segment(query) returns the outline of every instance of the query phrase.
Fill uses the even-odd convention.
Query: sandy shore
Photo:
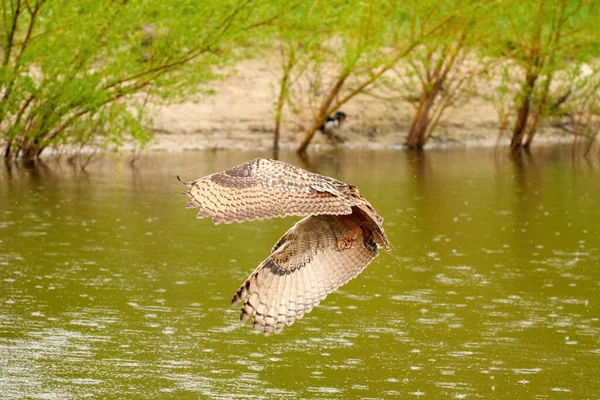
[[[154,138],[148,146],[149,150],[168,151],[221,149],[264,150],[272,148],[274,121],[273,112],[277,92],[275,71],[270,70],[266,64],[256,61],[245,61],[237,66],[237,72],[225,81],[212,83],[211,88],[216,91],[216,95],[200,97],[195,101],[152,109]],[[405,102],[389,103],[364,95],[359,95],[341,109],[349,115],[349,121],[339,133],[346,141],[341,146],[358,148],[385,149],[402,148],[411,122],[413,107]],[[481,94],[474,93],[459,107],[448,109],[434,135],[427,144],[427,148],[446,147],[477,146],[485,147],[497,145],[498,135],[498,121],[496,113],[491,104],[483,100]],[[301,126],[306,126],[311,122],[308,118],[304,120],[288,112],[284,113],[280,146],[284,150],[294,150],[304,135]],[[573,137],[560,130],[547,128],[536,136],[534,144],[571,141]],[[324,136],[317,134],[308,150],[315,151],[331,148]],[[509,139],[506,135],[500,141],[500,145],[508,145]]]

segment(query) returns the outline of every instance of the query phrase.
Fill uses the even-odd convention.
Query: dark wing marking
[[[267,335],[273,332],[279,333],[286,325],[290,325],[307,313],[329,294],[355,277],[377,256],[377,248],[370,238],[367,238],[359,225],[348,222],[349,216],[310,216],[300,221],[279,240],[270,256],[260,265],[233,297],[232,304],[237,304],[243,301],[241,316],[242,322],[252,318],[254,329],[262,332]]]

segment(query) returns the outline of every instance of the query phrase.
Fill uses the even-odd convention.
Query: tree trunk
[[[514,151],[521,147],[522,140],[528,117],[529,113],[529,107],[530,101],[529,96],[525,96],[523,99],[519,109],[518,115],[513,129],[513,133],[510,146],[513,152]]]
[[[329,112],[337,111],[336,109],[330,110],[329,109],[336,96],[338,95],[343,86],[345,81],[349,75],[349,71],[343,73],[338,79],[336,83],[329,93],[327,97],[323,102],[319,110],[319,112],[312,125],[296,152],[300,155],[304,155],[314,135],[327,117]]]
[[[281,45],[281,55],[284,60],[288,60],[282,64],[283,74],[280,85],[280,89],[275,112],[275,126],[273,142],[273,149],[274,155],[278,153],[279,149],[280,131],[282,112],[284,106],[290,83],[290,73],[296,63],[295,48],[290,49],[287,54]]]
[[[273,142],[273,151],[276,152],[280,149],[279,148],[280,130],[282,110],[284,105],[285,99],[285,94],[287,90],[288,79],[289,77],[288,71],[285,71],[281,84],[278,100],[276,107],[275,114],[275,126]]]
[[[425,146],[427,128],[430,122],[429,118],[429,114],[432,103],[429,99],[425,99],[419,106],[410,128],[406,144],[410,149],[421,149]]]
[[[542,108],[543,106],[538,107],[538,111],[534,114],[534,118],[527,133],[527,137],[524,144],[523,145],[524,148],[529,148],[534,137],[541,123],[541,113],[543,112]]]
[[[308,131],[303,141],[297,150],[298,155],[306,155],[306,150],[312,138],[322,124],[326,118],[326,113],[321,113],[320,113],[319,117],[315,119],[315,120]],[[325,114],[322,117],[321,114]]]
[[[593,146],[596,141],[598,132],[598,130],[596,130],[595,134],[590,138],[587,144],[584,154],[586,157],[589,156],[589,152],[590,153]]]
[[[273,153],[278,153],[279,149],[280,128],[280,118],[276,117],[276,121],[274,133],[273,144]]]
[[[21,159],[25,164],[32,164],[36,160],[39,150],[36,146],[31,146],[24,150],[22,154]]]
[[[425,93],[423,94],[418,108],[410,128],[406,144],[410,149],[422,149],[428,139],[428,135],[427,134],[430,123],[429,115],[433,107],[435,100],[440,92],[442,87],[443,79],[441,78],[436,80],[431,89],[425,89]]]
[[[281,116],[281,108],[278,104],[275,119],[275,127],[273,141],[273,152],[277,152],[279,149],[280,130]]]
[[[510,146],[512,151],[515,151],[522,146],[522,142],[530,111],[531,96],[538,76],[535,74],[527,72],[525,87],[523,91],[523,97],[514,127]]]
[[[6,144],[6,146],[4,150],[4,157],[5,159],[10,161],[12,157],[12,140],[8,140]]]
[[[27,139],[21,140],[13,157],[22,161],[26,164],[29,165],[34,163],[36,159],[38,159],[45,146],[41,145],[39,140],[39,136],[37,136],[33,139]]]

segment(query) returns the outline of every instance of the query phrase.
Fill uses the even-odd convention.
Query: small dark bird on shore
[[[296,215],[308,216],[294,225],[274,246],[269,257],[259,265],[233,297],[232,305],[242,303],[240,319],[244,322],[251,319],[253,328],[266,334],[277,333],[310,311],[329,294],[355,277],[378,255],[380,248],[390,251],[390,244],[383,229],[383,218],[379,216],[368,201],[362,197],[356,187],[331,178],[313,173],[283,162],[264,159],[256,159],[226,170],[189,182],[182,182],[190,188],[183,193],[190,198],[186,208],[200,208],[196,218],[212,217],[214,224],[248,221]]]
[[[324,123],[319,127],[319,131],[326,136],[327,136],[330,141],[335,142],[344,142],[343,138],[335,134],[335,131],[339,129],[346,122],[348,118],[346,114],[342,111],[338,111],[332,116],[328,116]]]

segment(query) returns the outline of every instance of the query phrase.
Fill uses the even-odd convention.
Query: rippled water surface
[[[280,335],[265,337],[238,322],[238,308],[229,306],[232,294],[268,253],[274,242],[298,219],[292,218],[215,227],[209,220],[196,220],[194,211],[185,209],[176,175],[189,180],[265,154],[217,153],[146,154],[132,169],[127,159],[97,161],[84,173],[60,163],[32,170],[0,167],[0,399],[163,398],[184,399],[219,398],[592,398],[600,397],[600,177],[598,163],[572,162],[569,154],[556,149],[547,149],[516,160],[489,150],[434,151],[419,155],[402,152],[348,152],[313,157],[308,165],[291,156],[282,159],[357,185],[381,214],[395,251],[380,255],[357,279],[353,280]]]

